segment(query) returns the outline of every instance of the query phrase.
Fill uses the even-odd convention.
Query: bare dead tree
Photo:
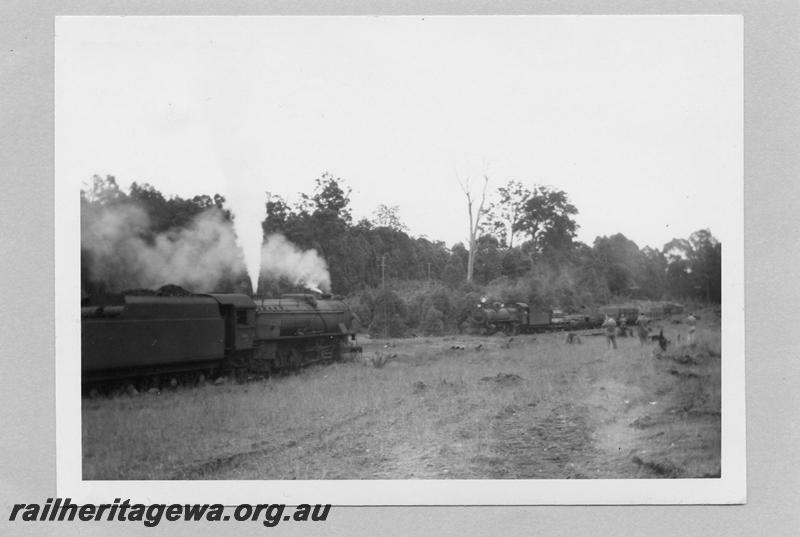
[[[483,174],[484,181],[480,201],[477,211],[473,212],[473,201],[469,183],[468,181],[464,182],[457,177],[459,184],[467,199],[469,218],[469,251],[467,273],[467,281],[470,282],[473,278],[475,257],[477,246],[478,231],[480,230],[481,219],[485,213],[486,190],[489,182],[488,176]]]

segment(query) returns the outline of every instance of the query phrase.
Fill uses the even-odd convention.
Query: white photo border
[[[80,363],[80,248],[79,179],[60,175],[58,139],[67,134],[59,124],[59,72],[69,68],[69,59],[59,51],[60,32],[67,29],[71,19],[84,17],[56,17],[55,130],[55,330],[57,495],[81,503],[102,503],[110,498],[121,497],[144,503],[223,503],[227,505],[268,501],[294,505],[300,503],[328,503],[341,506],[389,505],[546,505],[733,504],[746,502],[745,362],[744,319],[744,213],[743,144],[740,148],[739,179],[735,185],[730,185],[728,224],[742,240],[723,243],[722,276],[723,303],[722,314],[722,414],[721,477],[700,479],[470,480],[210,481],[87,481],[82,478]],[[728,17],[737,21],[741,54],[743,59],[743,17],[739,15],[712,15],[708,17]],[[666,17],[696,17],[700,15],[659,15]],[[629,17],[633,15],[597,15],[601,17]],[[743,116],[739,120],[743,140]],[[547,15],[523,15],[527,17],[542,17]],[[582,17],[587,15],[558,15]]]

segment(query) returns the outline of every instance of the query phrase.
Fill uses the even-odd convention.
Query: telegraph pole
[[[381,258],[382,289],[384,302],[384,339],[388,338],[388,311],[387,296],[385,290],[385,259],[386,255],[384,254]]]

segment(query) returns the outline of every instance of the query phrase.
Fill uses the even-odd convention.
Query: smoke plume
[[[316,292],[330,292],[330,277],[326,261],[314,249],[303,251],[280,234],[272,234],[266,238],[261,250],[261,274],[266,277],[278,278],[285,277],[295,285],[301,285]]]
[[[237,244],[232,226],[215,207],[197,215],[187,227],[158,234],[152,233],[150,220],[146,212],[133,204],[84,212],[82,216],[81,248],[90,255],[83,258],[93,280],[104,282],[112,292],[135,288],[155,288],[167,284],[176,284],[199,292],[214,290],[223,278],[229,280],[245,270],[241,250]]]

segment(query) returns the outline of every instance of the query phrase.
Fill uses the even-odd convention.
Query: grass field
[[[244,384],[208,385],[153,394],[82,400],[83,478],[87,479],[317,479],[575,478],[718,477],[720,473],[720,325],[717,313],[701,310],[696,345],[687,348],[677,338],[687,327],[664,321],[664,333],[673,343],[659,357],[635,338],[619,338],[619,350],[608,352],[604,338],[583,335],[581,344],[566,345],[564,334],[506,337],[455,336],[389,340],[365,340],[362,360],[306,369],[300,374]]]

